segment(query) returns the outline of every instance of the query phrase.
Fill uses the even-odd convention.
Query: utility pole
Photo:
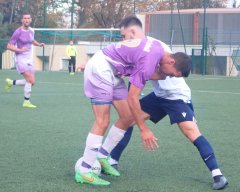
[[[25,2],[24,9],[27,10],[28,10],[28,9],[29,5],[28,7],[29,3],[28,0],[25,0]]]
[[[46,28],[46,0],[44,0],[43,9],[43,28]],[[42,70],[45,71],[45,49],[43,46],[42,51],[42,57],[43,55],[42,60]],[[42,39],[45,44],[45,38],[43,33],[42,35]]]
[[[74,24],[73,20],[74,18],[74,6],[75,0],[72,0],[71,11],[71,29],[73,29],[73,24]],[[71,30],[71,40],[73,40],[73,33]]]
[[[47,27],[46,26],[46,0],[44,0],[44,3],[43,12],[44,10],[43,15],[43,28]]]
[[[133,0],[133,14],[136,15],[136,0]]]
[[[202,3],[204,3],[203,7],[204,7],[203,24],[203,30],[202,45],[201,60],[202,71],[202,75],[205,75],[206,74],[206,70],[207,54],[207,39],[206,35],[207,37],[206,30],[206,0],[204,0],[204,2]]]
[[[174,8],[173,4],[173,0],[170,0],[171,13],[171,17],[169,18],[171,19],[170,22],[170,47],[172,50],[172,46],[173,36],[174,35],[173,32],[174,34],[173,27],[173,12]]]

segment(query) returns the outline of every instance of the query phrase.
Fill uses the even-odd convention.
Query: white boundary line
[[[226,92],[216,91],[202,90],[193,90],[193,89],[190,91],[195,92],[202,93],[206,93],[221,94],[227,94],[236,95],[240,95],[240,93],[234,92]]]
[[[60,82],[62,83],[54,82],[45,82],[37,81],[37,84],[49,84],[62,85],[68,85],[79,86],[83,86],[83,84],[81,83],[64,83]]]
[[[240,95],[240,92],[231,92],[225,91],[227,92],[223,91],[219,91],[203,90],[197,90],[191,89],[191,92],[207,93],[220,94],[229,94],[236,95]],[[66,85],[81,86],[82,88],[83,84],[81,83],[65,83],[49,82],[39,82],[39,81],[36,83],[43,84],[49,84],[62,85]],[[147,87],[142,91],[147,90],[152,90],[152,87]]]
[[[203,90],[191,89],[191,92],[205,93],[222,94],[239,95],[240,95],[240,92],[235,92],[223,91],[219,91]],[[82,88],[83,84],[81,83],[64,83],[60,82],[62,83],[54,82],[47,82],[39,81],[36,83],[43,84],[47,84],[51,85],[49,84],[58,85],[66,85],[77,86],[81,86]],[[196,79],[192,78],[189,80],[204,80],[208,79],[217,80],[221,79],[225,80],[225,78],[210,78]],[[142,91],[147,90],[152,90],[152,87],[147,87]],[[230,79],[233,80],[240,80],[240,79]]]
[[[212,80],[235,80],[239,81],[240,79],[240,78],[235,78],[233,77],[234,78],[228,77],[224,77],[226,78],[222,77],[223,78],[219,77],[214,77],[210,78],[212,77],[204,78],[205,77],[201,78],[197,77],[196,78],[192,77],[190,77],[185,80],[188,81],[188,80],[192,81],[190,80],[197,81]]]
[[[70,28],[34,28],[34,31],[120,31],[120,29],[116,28],[82,28],[78,29]]]

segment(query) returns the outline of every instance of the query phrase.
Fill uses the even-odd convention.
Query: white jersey
[[[184,78],[182,77],[177,77],[179,78],[173,77],[168,77],[164,80],[152,80],[153,90],[156,96],[166,99],[173,100],[178,100],[180,99],[187,103],[189,103],[191,99],[191,91],[189,87],[186,83]],[[162,46],[166,52],[172,53],[170,47],[161,41]]]
[[[179,77],[181,78],[172,77],[168,77],[164,80],[152,80],[153,90],[156,96],[166,99],[173,100],[178,100],[180,99],[187,103],[191,100],[191,91],[189,87],[186,83],[184,79],[185,78]]]

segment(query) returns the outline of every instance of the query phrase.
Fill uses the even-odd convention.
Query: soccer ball
[[[96,160],[93,165],[91,169],[93,170],[91,171],[97,175],[100,175],[101,173],[101,166],[98,160]],[[75,165],[75,172],[79,172],[80,171],[80,167],[82,163],[82,157],[78,159]]]

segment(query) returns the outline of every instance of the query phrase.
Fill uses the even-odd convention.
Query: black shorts
[[[153,92],[148,95],[142,98],[140,101],[141,106],[142,110],[150,115],[150,120],[155,123],[156,123],[162,119],[167,115],[169,115],[170,121],[171,124],[178,123],[186,121],[195,121],[193,105],[192,104],[190,100],[189,103],[186,103],[182,100],[172,100],[166,99],[159,97],[156,96],[154,92]]]

